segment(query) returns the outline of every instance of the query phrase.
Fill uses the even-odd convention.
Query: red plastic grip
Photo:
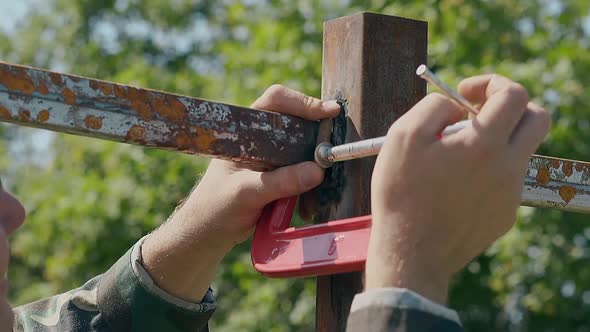
[[[256,270],[267,277],[297,277],[323,275],[357,271],[364,269],[370,232],[371,216],[363,216],[295,228],[290,226],[297,199],[297,196],[276,201],[266,206],[257,224],[252,242],[251,253],[252,262]]]

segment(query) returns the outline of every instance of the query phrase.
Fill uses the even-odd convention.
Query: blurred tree
[[[500,72],[523,83],[539,101],[552,111],[554,124],[551,135],[541,150],[547,154],[590,160],[590,3],[585,0],[369,0],[286,1],[282,0],[215,1],[177,0],[49,0],[32,6],[13,34],[0,36],[0,56],[6,61],[66,71],[72,73],[247,105],[270,84],[279,82],[313,95],[320,94],[322,21],[366,10],[430,21],[429,62],[447,82],[455,84],[464,76],[487,72]],[[1,132],[10,145],[1,147],[0,165],[9,177],[9,183],[29,209],[28,223],[12,238],[11,295],[16,305],[71,288],[107,268],[139,237],[163,222],[205,168],[205,159],[57,134],[46,151],[24,143],[31,132],[7,127]],[[457,277],[451,293],[451,306],[460,310],[466,329],[477,331],[590,331],[586,319],[590,314],[590,229],[587,216],[548,210],[523,208],[516,228]],[[314,329],[314,280],[265,280],[252,270],[246,243],[230,254],[221,266],[215,286],[220,306],[212,321],[217,331],[302,331]],[[43,156],[38,163],[22,156],[27,153]]]

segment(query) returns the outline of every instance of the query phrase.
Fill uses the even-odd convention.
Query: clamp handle
[[[370,235],[371,219],[370,215],[332,221],[320,224],[298,227],[289,227],[291,222],[297,200],[295,196],[289,198],[281,199],[271,203],[265,207],[259,219],[254,233],[251,250],[251,257],[255,269],[262,274],[269,277],[300,277],[333,274],[363,270],[367,255],[368,242]]]

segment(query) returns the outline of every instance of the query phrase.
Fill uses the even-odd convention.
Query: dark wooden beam
[[[426,92],[426,83],[415,74],[416,67],[426,62],[427,50],[427,23],[403,18],[367,13],[330,20],[324,24],[322,95],[324,100],[337,98],[343,102],[344,116],[335,121],[332,138],[334,144],[349,142],[385,135],[390,125],[424,96]],[[338,195],[331,195],[334,200],[322,208],[319,221],[332,220],[370,214],[370,184],[375,158],[371,157],[342,163],[332,168],[325,181],[338,186]],[[352,298],[363,289],[362,272],[318,277],[316,318],[317,332],[344,332]]]
[[[185,96],[146,89],[0,62],[0,121],[80,135],[224,159],[232,160],[257,166],[282,166],[313,159],[318,123],[276,113],[263,111]]]

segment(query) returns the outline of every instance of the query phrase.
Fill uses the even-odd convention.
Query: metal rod
[[[442,93],[449,97],[453,101],[458,104],[459,107],[466,111],[474,114],[478,114],[480,112],[474,107],[462,96],[439,79],[426,65],[422,64],[417,68],[416,73],[417,75],[426,80],[440,89]]]
[[[566,211],[590,213],[590,163],[586,162],[555,158],[537,155],[533,155],[528,164],[521,199],[523,205],[537,207],[548,207]],[[377,155],[383,145],[385,136],[366,140],[332,147],[329,143],[321,143],[316,151],[316,160],[319,153],[324,156],[319,163],[322,167],[330,167],[334,162],[370,156]]]
[[[373,138],[345,144],[334,146],[326,142],[322,143],[316,148],[315,157],[316,162],[322,167],[327,168],[331,166],[335,162],[350,160],[364,157],[373,156],[378,154],[385,141],[385,136]],[[445,128],[441,134],[443,136],[449,136],[471,125],[471,120],[464,120],[456,123]]]
[[[528,164],[521,199],[522,205],[537,207],[546,207],[575,212],[590,213],[590,163],[542,156],[538,155],[533,155]],[[346,144],[334,146],[328,143],[322,143],[316,148],[315,159],[318,164],[325,168],[332,166],[334,162],[342,161],[377,155],[385,142],[385,137],[379,137]],[[437,78],[426,66],[422,65],[417,69],[417,74],[439,87],[449,97],[467,109],[472,108],[466,100]],[[471,120],[465,120],[447,127],[441,134],[447,136],[457,132],[471,125]]]
[[[224,159],[265,167],[270,166],[278,167],[312,159],[318,127],[318,123],[276,113],[257,110],[200,99],[123,85],[0,62],[0,121],[80,135]]]

